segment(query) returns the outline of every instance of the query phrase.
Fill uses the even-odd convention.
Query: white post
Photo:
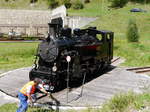
[[[67,71],[67,102],[68,104],[68,99],[69,87],[69,77],[70,79],[69,74],[70,70],[69,69],[69,64],[71,60],[71,58],[72,57],[68,56],[66,58],[68,64]]]

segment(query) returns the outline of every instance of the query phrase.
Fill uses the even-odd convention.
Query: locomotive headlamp
[[[52,66],[52,71],[55,72],[57,71],[56,63],[55,62],[53,68]]]
[[[71,57],[69,56],[66,57],[67,62],[70,62],[71,61]]]
[[[54,90],[54,86],[50,86],[50,90],[53,91]]]

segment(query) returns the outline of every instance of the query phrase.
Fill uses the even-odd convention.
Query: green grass
[[[0,106],[0,112],[16,112],[17,108],[17,104],[6,104],[2,106]],[[56,112],[54,111],[40,108],[31,108],[29,107],[27,112]]]
[[[138,94],[132,93],[134,92],[130,92],[128,93],[122,93],[115,96],[109,101],[105,104],[103,106],[101,110],[99,111],[102,112],[131,112],[132,109],[132,111],[135,110],[139,110],[143,108],[144,107],[149,107],[150,105],[150,94],[148,93]]]
[[[101,109],[92,109],[89,107],[88,109],[79,111],[78,109],[78,111],[72,110],[64,111],[66,112],[133,112],[133,110],[135,111],[143,109],[145,107],[150,107],[150,95],[149,93],[137,94],[136,94],[132,92],[127,92],[129,93],[121,93],[116,95],[110,100],[104,104],[103,104]],[[6,104],[2,106],[0,106],[0,112],[15,112],[16,108],[17,110],[17,105],[15,104]],[[27,112],[56,112],[51,110],[46,110],[39,108],[29,108]],[[59,111],[62,112],[63,112],[63,111]],[[145,111],[148,112],[150,111]],[[142,110],[141,112],[143,112]]]
[[[15,43],[0,43],[0,70],[5,70],[3,71],[8,70],[18,68],[30,66],[33,64],[34,58],[34,54],[36,53],[36,49],[38,44],[37,42],[25,43],[21,42],[17,43],[19,42]]]
[[[103,4],[106,4],[106,0],[92,0],[92,2],[88,4],[84,5],[84,9],[79,10],[75,10],[71,8],[71,9],[68,10],[69,15],[72,16],[83,16],[94,17],[98,17],[105,13],[107,11],[104,11],[104,8],[106,8],[106,5]]]

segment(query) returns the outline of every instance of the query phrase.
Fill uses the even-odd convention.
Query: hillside
[[[114,46],[114,55],[116,56],[120,56],[126,59],[126,62],[122,65],[129,66],[149,66],[150,64],[150,38],[149,39],[150,32],[149,27],[150,29],[150,4],[145,5],[145,4],[132,3],[128,3],[125,7],[116,9],[110,8],[110,3],[105,0],[92,0],[91,3],[86,4],[83,9],[79,10],[69,9],[67,13],[71,16],[75,15],[80,16],[88,16],[97,17],[98,19],[94,22],[87,26],[97,26],[98,29],[102,29],[109,30],[113,31],[115,33]],[[46,0],[38,0],[38,2],[31,8],[29,1],[30,0],[14,0],[14,2],[10,3],[14,5],[10,5],[6,4],[5,0],[1,0],[0,3],[0,8],[5,8],[34,9],[48,9],[48,4],[47,6]],[[126,34],[128,23],[130,19],[134,19],[136,21],[138,29],[139,29],[140,38],[139,43],[128,43],[126,38]],[[139,8],[143,9],[148,11],[147,12],[133,13],[129,12],[131,11],[129,10],[133,8]]]

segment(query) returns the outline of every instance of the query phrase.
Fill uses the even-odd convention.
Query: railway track
[[[129,68],[125,70],[130,71],[132,71],[136,73],[145,73],[150,72],[150,67],[135,67],[133,68]]]
[[[114,63],[120,59],[120,57],[116,57],[112,59],[111,63]]]
[[[117,66],[124,62],[126,60],[120,57],[114,57],[111,61],[111,65],[113,66]]]

